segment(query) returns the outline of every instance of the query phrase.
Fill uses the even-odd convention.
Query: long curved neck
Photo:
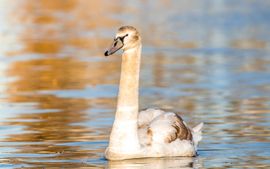
[[[138,116],[138,108],[139,86],[140,59],[141,55],[141,44],[136,48],[130,49],[124,52],[122,56],[121,74],[120,81],[116,114],[110,138],[110,142],[109,147],[114,151],[125,153],[130,152],[134,152],[140,148],[140,144],[139,143],[137,130],[138,130],[137,120]]]
[[[122,56],[121,74],[117,105],[116,118],[120,117],[122,120],[123,118],[126,120],[132,119],[136,119],[137,120],[138,107],[139,87],[139,82],[140,64],[141,50],[141,46],[138,46],[138,47],[124,52]]]

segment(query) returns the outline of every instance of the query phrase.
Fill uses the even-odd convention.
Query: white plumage
[[[202,139],[201,132],[203,126],[203,122],[192,129],[191,130],[178,114],[157,109],[147,109],[138,113],[138,100],[139,76],[141,52],[141,39],[139,33],[134,27],[129,26],[125,26],[120,28],[115,38],[112,47],[104,54],[107,56],[112,54],[120,49],[123,49],[121,73],[117,107],[115,119],[110,137],[109,145],[105,152],[105,157],[110,160],[116,160],[136,158],[174,156],[195,156],[196,154],[198,142]]]
[[[197,148],[198,143],[201,139],[201,130],[203,126],[203,122],[191,130],[182,119],[176,113],[170,112],[166,112],[162,110],[158,109],[151,109],[151,108],[140,112],[138,118],[138,124],[139,128],[138,130],[139,138],[141,145],[150,147],[149,156],[195,156]],[[188,135],[190,130],[191,137]],[[148,132],[151,131],[151,134]]]

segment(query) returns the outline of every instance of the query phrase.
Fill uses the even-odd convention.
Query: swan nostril
[[[115,47],[117,45],[117,41],[116,41],[113,46]]]

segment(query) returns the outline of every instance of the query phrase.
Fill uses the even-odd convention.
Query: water
[[[64,1],[42,0],[24,0],[18,1],[0,0],[0,158],[0,168],[113,168],[117,169],[168,168],[270,168],[270,35],[270,3],[266,1],[245,0],[193,1],[153,1],[123,1],[117,0],[113,3],[108,0],[68,0]],[[199,156],[194,158],[154,158],[109,162],[104,159],[103,154],[108,142],[108,138],[114,116],[120,71],[120,54],[107,58],[103,57],[104,50],[109,46],[117,28],[127,24],[135,25],[140,31],[143,38],[143,53],[141,77],[140,108],[158,107],[177,112],[192,126],[202,121],[205,122],[204,138],[199,147]]]

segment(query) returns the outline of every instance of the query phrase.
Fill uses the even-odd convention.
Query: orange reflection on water
[[[13,8],[18,12],[10,14],[12,27],[16,27],[20,28],[16,38],[18,44],[22,46],[19,50],[11,51],[7,51],[7,56],[19,58],[10,64],[5,75],[17,78],[9,83],[6,92],[8,96],[5,101],[15,104],[24,103],[34,103],[32,113],[20,113],[16,116],[9,119],[4,125],[11,126],[23,126],[23,132],[19,133],[9,134],[2,142],[24,142],[32,143],[22,146],[18,145],[10,146],[15,148],[19,158],[15,157],[9,157],[3,162],[13,164],[20,164],[51,167],[62,167],[71,165],[76,168],[87,166],[92,167],[83,161],[91,158],[99,158],[96,153],[103,153],[102,149],[91,150],[80,148],[80,146],[69,145],[68,143],[92,141],[96,140],[107,139],[107,131],[99,131],[98,136],[95,130],[80,124],[89,121],[95,121],[95,117],[88,117],[87,112],[91,107],[92,101],[84,98],[64,98],[55,96],[50,94],[46,94],[46,91],[62,90],[79,90],[88,87],[86,86],[115,81],[113,78],[107,78],[119,68],[119,64],[103,63],[97,62],[91,63],[80,61],[75,57],[77,53],[69,52],[69,48],[80,48],[88,52],[93,54],[100,49],[101,44],[104,45],[104,38],[92,38],[88,36],[80,35],[80,32],[85,31],[89,32],[114,25],[117,22],[100,13],[107,11],[115,10],[115,7],[108,4],[106,6],[104,1],[79,1],[75,0],[59,1],[46,0],[36,1],[30,0],[21,2]],[[93,100],[93,104],[100,104],[108,102],[106,98]],[[81,162],[62,162],[60,160],[73,159]],[[28,59],[28,55],[40,55],[40,57]],[[97,17],[99,18],[99,22],[92,22]],[[29,157],[34,154],[36,161]],[[50,161],[58,160],[58,164]],[[114,103],[114,101],[109,100],[109,104]],[[20,154],[27,154],[21,157]]]
[[[4,95],[0,100],[6,108],[2,113],[13,114],[0,123],[1,127],[14,129],[5,133],[1,141],[0,152],[3,148],[6,154],[0,157],[0,162],[31,168],[43,167],[102,168],[105,164],[109,168],[172,168],[184,167],[188,168],[199,167],[217,167],[224,168],[235,165],[240,168],[252,161],[252,167],[258,165],[262,166],[268,155],[256,156],[261,150],[259,146],[269,142],[268,122],[269,106],[269,97],[264,96],[270,89],[266,80],[261,77],[269,72],[269,58],[264,56],[270,43],[257,37],[263,29],[246,29],[234,31],[234,27],[227,29],[222,19],[234,13],[230,3],[216,2],[189,1],[184,3],[164,0],[160,1],[123,1],[117,0],[112,3],[105,0],[40,0],[10,1],[4,0],[0,4],[9,8],[3,23],[8,29],[0,31],[1,42],[9,42],[1,54],[4,55],[3,64],[5,68],[2,76],[12,80],[0,81]],[[141,83],[141,108],[155,106],[178,112],[192,126],[201,121],[205,121],[204,140],[201,145],[198,158],[141,159],[107,163],[103,157],[113,119],[120,71],[120,55],[103,58],[103,52],[109,45],[116,29],[123,24],[133,24],[140,30],[144,44]],[[234,157],[235,153],[242,157]],[[258,80],[258,85],[252,82]],[[249,151],[244,153],[240,150]],[[253,76],[252,73],[260,76]]]

